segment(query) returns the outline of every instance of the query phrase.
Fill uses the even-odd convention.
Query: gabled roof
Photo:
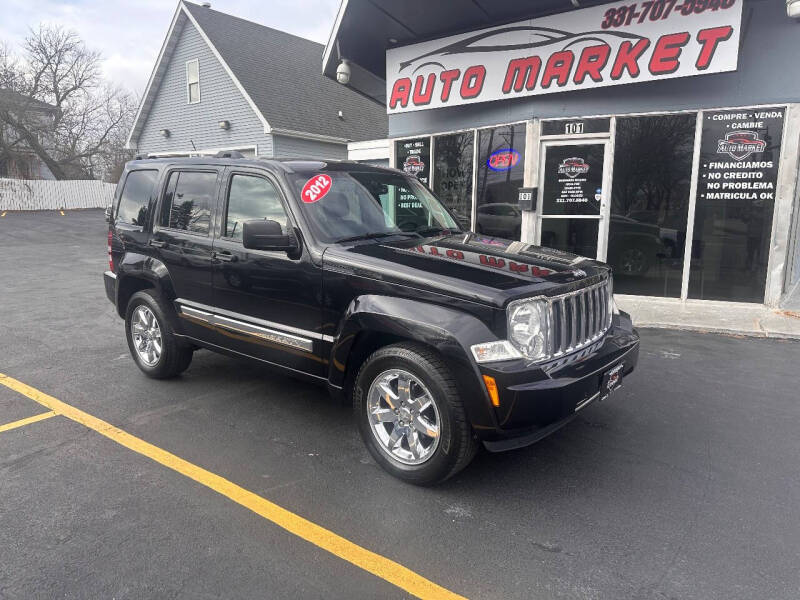
[[[318,69],[325,46],[309,40],[182,0],[179,4],[147,88],[129,139],[129,144],[139,136],[183,27],[190,23],[197,29],[264,125],[266,133],[282,134],[344,142],[387,137],[388,119],[384,107],[322,75]],[[337,117],[340,110],[344,119]]]
[[[30,97],[9,89],[4,88],[0,88],[0,108],[24,108],[27,110],[36,110],[40,112],[57,113],[59,109],[55,106],[50,104]]]

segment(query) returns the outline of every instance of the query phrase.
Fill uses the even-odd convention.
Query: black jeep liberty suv
[[[122,175],[113,206],[107,212],[109,269],[104,275],[106,293],[123,319],[130,352],[143,373],[154,378],[174,377],[188,368],[194,351],[203,348],[251,359],[324,385],[335,395],[352,401],[357,428],[374,459],[393,475],[416,484],[433,484],[452,476],[469,463],[481,443],[492,452],[516,448],[533,443],[562,426],[593,401],[606,398],[637,365],[639,341],[629,317],[615,308],[610,269],[602,263],[559,251],[462,231],[452,213],[418,180],[396,170],[328,160],[254,160],[221,155],[214,158],[151,159],[130,161]]]

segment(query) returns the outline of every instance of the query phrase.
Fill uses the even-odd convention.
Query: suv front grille
[[[548,299],[548,315],[550,327],[549,357],[556,358],[580,349],[600,339],[609,330],[612,320],[611,297],[612,293],[611,278],[602,282],[580,290]]]

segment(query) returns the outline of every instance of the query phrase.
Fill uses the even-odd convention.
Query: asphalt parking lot
[[[795,599],[800,597],[800,434],[800,343],[643,329],[640,367],[607,402],[587,408],[572,424],[533,447],[499,455],[481,453],[467,470],[440,486],[423,490],[388,477],[369,457],[351,423],[348,410],[330,400],[322,389],[202,350],[184,376],[169,382],[145,379],[129,358],[122,325],[104,294],[101,275],[106,265],[106,232],[101,210],[64,213],[9,213],[0,219],[0,371],[298,515],[453,592],[469,598],[569,599]],[[65,416],[57,415],[0,433],[0,598],[407,598],[414,594],[288,531],[225,496]],[[0,426],[47,412],[47,407],[5,385],[0,385]]]

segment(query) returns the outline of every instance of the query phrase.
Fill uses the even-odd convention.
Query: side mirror
[[[245,249],[273,251],[289,251],[296,247],[292,237],[283,233],[281,225],[277,222],[273,220],[266,219],[264,220],[252,220],[244,222],[243,227],[243,245]]]
[[[112,206],[110,205],[105,208],[104,213],[105,222],[110,223],[112,222]]]

